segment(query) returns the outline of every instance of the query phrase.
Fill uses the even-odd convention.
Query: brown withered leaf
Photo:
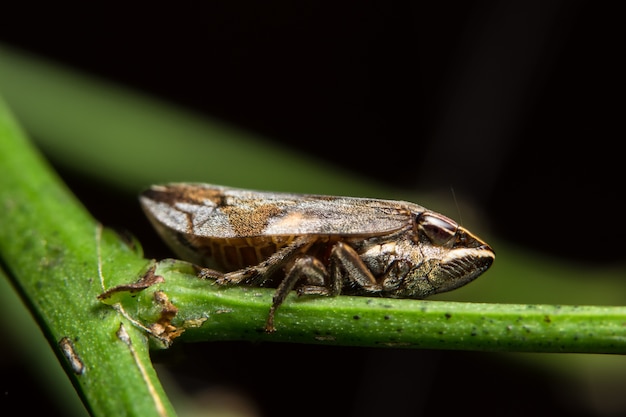
[[[111,288],[98,295],[98,300],[105,300],[118,293],[123,292],[135,293],[143,290],[151,286],[166,281],[162,276],[154,274],[156,267],[156,263],[137,281],[133,283],[123,284]]]

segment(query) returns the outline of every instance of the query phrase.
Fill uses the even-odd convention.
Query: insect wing
[[[407,227],[414,212],[425,211],[422,207],[409,203],[374,199],[251,191],[203,184],[180,184],[154,186],[142,193],[140,199],[144,209],[152,221],[177,232],[215,238],[249,237],[275,235],[338,235],[347,236],[384,234]]]

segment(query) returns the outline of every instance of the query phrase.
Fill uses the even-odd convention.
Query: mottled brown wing
[[[205,184],[180,183],[152,187],[140,195],[141,204],[152,221],[178,232],[206,237],[223,238],[281,235],[287,236],[312,234],[319,235],[376,235],[385,234],[408,226],[411,222],[411,217],[425,209],[412,203],[372,199],[253,191]]]

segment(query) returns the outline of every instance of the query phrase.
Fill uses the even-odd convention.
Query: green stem
[[[263,331],[274,289],[234,287],[230,288],[220,287],[209,281],[198,280],[187,265],[178,261],[165,260],[158,264],[155,274],[165,276],[165,281],[155,285],[139,296],[128,297],[123,303],[128,311],[133,311],[137,319],[148,325],[157,321],[162,308],[155,304],[154,291],[161,291],[179,311],[171,323],[183,331],[180,339],[186,341],[229,340],[270,341],[359,346],[500,351],[606,353],[626,353],[626,335],[623,330],[626,322],[626,307],[534,305],[449,302],[425,300],[421,301],[363,297],[298,297],[292,293],[276,313],[276,333],[267,333]]]
[[[0,100],[0,256],[3,266],[32,312],[92,415],[99,416],[125,415],[154,416],[175,415],[162,389],[150,362],[146,335],[113,309],[97,300],[97,295],[102,292],[102,282],[110,286],[144,272],[150,264],[113,235],[99,233],[100,227],[68,191],[44,161],[29,144],[5,105]]]

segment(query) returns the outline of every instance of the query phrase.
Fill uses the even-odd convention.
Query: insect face
[[[428,279],[433,285],[437,292],[445,292],[459,287],[471,281],[491,266],[495,257],[491,247],[452,220],[440,214],[431,212],[422,214],[417,217],[417,225],[421,235],[426,236],[431,244],[423,244],[425,258],[437,260],[428,274]]]

